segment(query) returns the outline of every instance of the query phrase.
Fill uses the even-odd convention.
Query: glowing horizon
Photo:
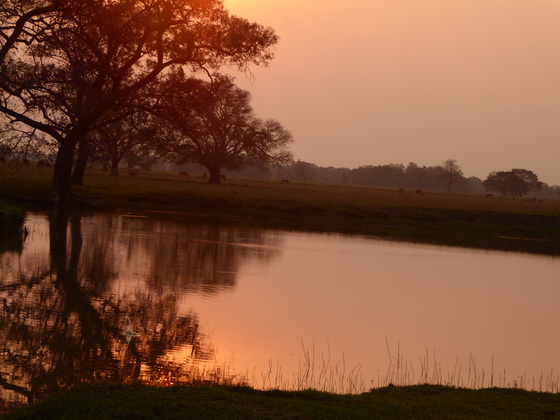
[[[532,170],[547,184],[560,184],[556,158],[560,153],[560,123],[557,117],[560,113],[560,54],[557,46],[560,39],[560,4],[539,0],[448,2],[441,0],[429,0],[420,4],[400,0],[371,2],[357,1],[350,6],[330,1],[275,1],[225,0],[225,7],[235,14],[275,29],[280,37],[275,59],[267,69],[253,69],[254,80],[238,77],[238,85],[251,91],[256,112],[267,118],[278,119],[294,136],[293,152],[297,159],[325,166],[356,168],[363,165],[415,162],[421,166],[439,165],[447,159],[456,159],[466,175],[484,178],[492,171],[522,168]]]

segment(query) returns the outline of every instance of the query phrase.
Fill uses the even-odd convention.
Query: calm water
[[[21,251],[0,254],[1,347],[0,352],[0,396],[5,401],[25,402],[81,382],[108,381],[169,384],[196,379],[245,380],[255,387],[296,389],[311,387],[339,392],[364,392],[373,386],[430,382],[473,387],[509,385],[558,392],[560,353],[560,259],[549,257],[412,244],[365,237],[317,234],[198,224],[116,214],[64,218],[32,213],[26,224],[30,232]]]

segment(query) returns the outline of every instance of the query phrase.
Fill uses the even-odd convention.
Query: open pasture
[[[126,203],[133,208],[138,208],[138,202],[149,203],[158,199],[161,210],[188,211],[190,199],[227,201],[231,204],[253,204],[259,206],[294,208],[303,207],[313,207],[318,209],[355,208],[394,208],[407,207],[431,209],[447,209],[532,214],[560,215],[560,201],[546,199],[533,201],[526,198],[503,197],[495,194],[491,197],[479,194],[462,194],[438,192],[423,190],[423,195],[417,194],[415,190],[405,190],[403,195],[397,189],[325,184],[299,183],[282,183],[278,180],[261,180],[228,178],[219,185],[211,185],[199,174],[193,174],[187,178],[180,176],[178,172],[138,171],[137,175],[129,176],[125,169],[118,178],[100,170],[89,169],[83,186],[73,186],[77,195],[119,205]],[[35,161],[27,168],[16,161],[0,165],[0,191],[3,196],[41,195],[47,192],[50,186],[53,168],[37,167]]]
[[[446,193],[423,190],[423,195],[416,194],[415,190],[406,190],[402,195],[397,189],[325,184],[301,183],[283,183],[279,180],[263,180],[228,178],[219,185],[211,185],[199,174],[193,174],[188,178],[181,177],[178,173],[150,171],[141,171],[134,177],[128,176],[125,170],[120,177],[112,177],[101,171],[92,170],[87,173],[84,187],[75,187],[78,193],[88,194],[97,192],[102,195],[108,194],[117,200],[129,194],[137,194],[149,200],[151,195],[158,196],[167,195],[166,204],[174,205],[174,199],[180,210],[182,203],[188,207],[185,198],[193,197],[224,200],[234,203],[247,203],[276,205],[313,206],[326,208],[347,207],[379,208],[410,207],[501,212],[552,214],[560,215],[560,200],[542,200],[532,201],[526,198],[503,197],[495,194],[490,198],[480,194],[466,194]]]

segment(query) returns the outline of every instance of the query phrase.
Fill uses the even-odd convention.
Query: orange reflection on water
[[[230,226],[200,225],[154,218],[131,218],[121,214],[75,215],[66,220],[38,214],[28,220],[31,232],[20,254],[12,252],[0,255],[2,277],[0,338],[4,344],[0,361],[1,378],[14,378],[0,393],[23,401],[83,382],[108,381],[129,383],[170,384],[197,381],[247,381],[255,387],[316,388],[339,392],[362,392],[373,386],[429,382],[465,386],[511,386],[558,391],[560,338],[554,333],[560,314],[557,298],[560,294],[558,258],[393,242],[374,238],[296,233]]]
[[[542,377],[557,388],[559,337],[554,333],[560,310],[556,302],[560,292],[558,259],[519,254],[447,248],[332,235],[313,235],[285,233],[281,257],[266,266],[249,266],[240,277],[235,293],[212,300],[191,300],[205,326],[211,332],[215,346],[224,358],[249,371],[262,372],[279,363],[285,378],[297,377],[306,352],[315,349],[316,364],[322,366],[329,353],[331,364],[344,359],[347,371],[359,365],[364,384],[383,384],[396,378],[390,375],[399,360],[401,372],[407,368],[407,381],[417,381],[428,375],[436,380],[462,386],[519,385],[538,388]]]

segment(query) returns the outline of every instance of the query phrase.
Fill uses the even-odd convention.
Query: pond
[[[200,224],[189,221],[111,213],[66,216],[31,213],[26,222],[29,232],[21,250],[0,254],[1,347],[0,352],[0,396],[5,404],[24,403],[80,383],[105,381],[165,385],[196,381],[243,383],[259,388],[305,389],[310,387],[333,392],[363,392],[377,386],[428,383],[470,387],[504,386],[558,392],[560,368],[558,322],[560,318],[560,260],[554,257],[416,244],[369,237],[306,233],[235,226]]]

